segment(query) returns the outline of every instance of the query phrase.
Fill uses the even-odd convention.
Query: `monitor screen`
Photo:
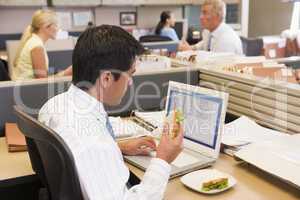
[[[174,27],[173,28],[175,29],[175,33],[176,32],[179,39],[179,40],[183,38],[181,37],[186,37],[188,28],[187,21],[186,19],[180,19],[182,20],[177,20],[175,23]]]
[[[179,42],[171,41],[163,41],[161,42],[152,42],[142,43],[142,44],[145,48],[152,49],[167,49],[168,52],[175,52],[177,51],[178,43]]]
[[[177,33],[178,38],[181,39],[183,35],[183,22],[178,21],[176,22],[175,23],[174,28],[176,33]]]
[[[184,119],[184,137],[192,141],[205,146],[211,149],[215,149],[216,147],[218,134],[221,121],[221,117],[223,102],[223,98],[216,96],[214,96],[202,90],[202,91],[193,90],[190,86],[182,87],[177,87],[171,84],[169,86],[169,92],[167,101],[166,114],[168,116],[172,110],[179,110],[183,113]]]

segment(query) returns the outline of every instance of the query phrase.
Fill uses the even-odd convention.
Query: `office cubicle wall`
[[[287,133],[294,134],[300,132],[300,88],[298,85],[280,81],[258,77],[259,78],[249,78],[250,75],[245,75],[237,73],[226,72],[217,70],[200,69],[200,84],[201,86],[226,92],[230,94],[229,99],[227,112],[236,116],[240,116],[244,115],[249,117],[264,126],[268,127]]]
[[[50,74],[54,74],[65,69],[71,65],[72,65],[72,60],[73,50],[61,50],[59,51],[48,51],[49,63],[49,72]]]
[[[50,79],[28,81],[21,84],[12,81],[4,82],[0,83],[0,94],[1,98],[0,109],[0,136],[3,136],[4,132],[4,127],[6,122],[16,122],[15,113],[14,115],[13,106],[15,105],[19,105],[27,111],[34,115],[38,114],[38,111],[40,108],[47,100],[55,95],[65,91],[70,80],[70,78],[60,78],[54,81]]]
[[[110,115],[127,115],[132,110],[158,110],[164,108],[165,100],[167,94],[168,84],[169,80],[176,81],[193,85],[198,85],[199,81],[199,73],[197,69],[190,70],[172,71],[164,73],[160,73],[138,74],[133,77],[133,85],[128,90],[121,102],[120,106],[109,107],[111,106],[104,106]],[[62,78],[26,81],[21,84],[12,81],[0,83],[0,94],[1,98],[0,109],[0,136],[3,136],[5,122],[15,122],[16,120],[13,110],[13,105],[19,105],[24,108],[24,110],[34,115],[36,115],[41,107],[47,100],[56,95],[63,92],[67,89],[71,79],[62,77]]]
[[[166,73],[159,73],[139,74],[135,75],[133,79],[133,84],[128,90],[126,94],[122,100],[120,106],[109,107],[107,106],[106,108],[110,115],[124,115],[128,114],[128,111],[137,110],[143,111],[148,110],[160,110],[164,108],[168,87],[168,81],[174,81],[194,85],[199,85],[199,73],[197,69],[185,69],[187,70],[175,71],[170,70]]]

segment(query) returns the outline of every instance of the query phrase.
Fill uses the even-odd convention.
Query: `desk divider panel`
[[[194,85],[198,85],[199,81],[199,73],[196,69],[194,70],[180,71],[163,73],[147,74],[138,74],[133,77],[134,84],[128,90],[120,105],[113,107],[105,106],[107,111],[111,115],[126,115],[132,110],[138,109],[141,110],[157,110],[163,108],[165,103],[164,100],[167,94],[168,85],[168,81],[171,80]],[[15,115],[12,107],[17,104],[25,109],[25,111],[29,111],[34,110],[33,115],[37,115],[40,108],[47,100],[56,95],[65,91],[68,87],[71,81],[70,77],[62,77],[62,78],[35,80],[25,81],[21,84],[12,81],[0,83],[0,94],[1,98],[0,109],[0,136],[3,136],[5,122],[15,122],[16,120]],[[152,96],[144,96],[146,95],[154,95]]]
[[[243,76],[228,72],[215,71],[213,70],[200,69],[200,85],[209,88],[227,92],[229,93],[229,102],[227,111],[232,114],[239,116],[244,115],[249,117],[261,124],[268,127],[292,134],[296,133],[300,133],[300,87],[296,85],[292,85],[288,83],[264,79],[255,79],[243,78]]]

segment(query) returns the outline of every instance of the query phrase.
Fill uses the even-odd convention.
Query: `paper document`
[[[154,126],[158,127],[162,127],[163,125],[163,123],[165,119],[165,111],[161,111],[147,112],[143,112],[135,111],[135,116],[136,116],[142,119],[147,122],[151,123]]]
[[[130,120],[121,119],[120,117],[109,117],[109,120],[111,124],[114,131],[115,135],[117,138],[132,137],[136,137],[146,135],[150,135],[151,133],[142,127]]]
[[[265,128],[259,125],[254,121],[245,116],[243,116],[225,125],[224,132],[222,138],[222,143],[229,146],[241,146],[246,145],[252,143],[264,141],[278,140],[282,139],[280,138],[284,136],[287,135],[278,131],[267,128]]]
[[[299,188],[300,188],[300,139],[299,135],[286,135],[280,139],[282,140],[278,140],[263,142],[259,142],[246,146],[239,151],[235,153],[235,156],[257,167],[286,181]]]

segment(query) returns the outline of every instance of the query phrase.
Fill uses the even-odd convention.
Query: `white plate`
[[[191,189],[195,190],[195,191],[207,194],[213,194],[221,192],[226,190],[230,188],[236,184],[236,180],[230,175],[219,171],[214,169],[202,169],[204,170],[200,170],[192,172],[188,174],[187,174],[180,179],[183,184]],[[217,189],[209,191],[203,191],[202,189],[202,185],[203,183],[213,179],[217,179],[218,178],[228,178],[228,187],[225,188],[220,190]]]

